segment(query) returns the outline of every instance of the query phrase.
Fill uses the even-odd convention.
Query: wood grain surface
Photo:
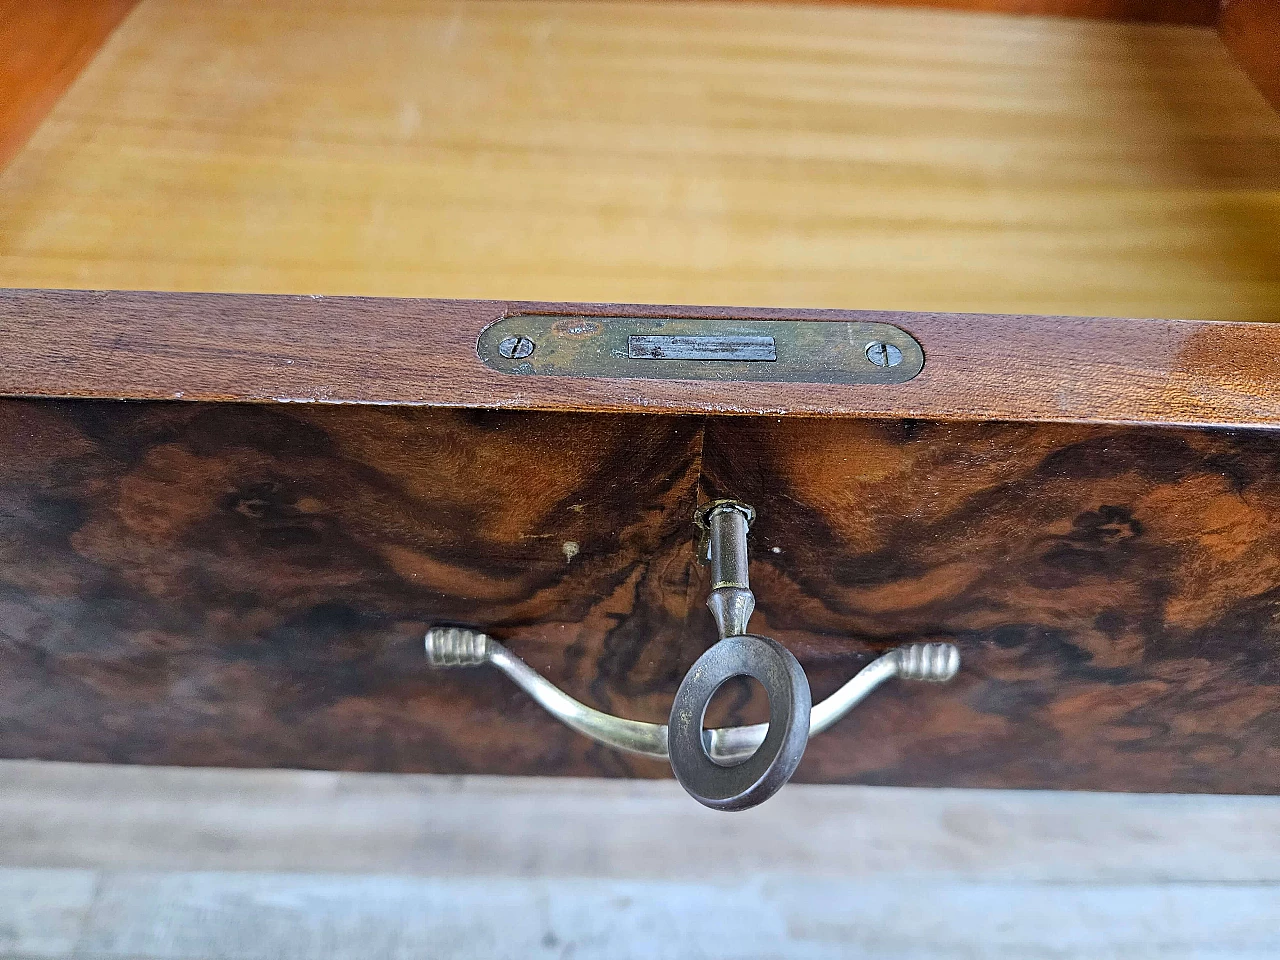
[[[1280,526],[1270,517],[1280,490],[1280,437],[1275,433],[983,424],[742,419],[708,421],[703,457],[707,494],[741,497],[759,510],[752,541],[753,586],[762,598],[754,629],[782,640],[806,663],[818,695],[842,682],[847,636],[879,649],[910,641],[951,640],[960,646],[966,667],[954,688],[895,688],[892,705],[871,709],[844,731],[858,743],[815,737],[804,760],[807,778],[877,782],[1191,791],[1278,792],[1280,765],[1280,638],[1272,619],[1280,594]]]
[[[854,415],[973,420],[1069,421],[1269,426],[1280,421],[1280,325],[1055,317],[982,316],[834,311],[732,310],[721,308],[138,293],[0,291],[0,344],[8,361],[0,369],[0,395],[22,396],[395,404],[564,411]],[[487,323],[518,312],[579,315],[881,321],[903,327],[923,345],[926,366],[916,378],[898,385],[849,385],[522,376],[500,373],[482,363],[475,340]]]
[[[420,632],[428,621],[457,620],[489,628],[546,676],[595,707],[661,721],[681,676],[714,636],[689,527],[695,497],[732,492],[760,508],[753,544],[754,628],[784,640],[804,663],[820,698],[881,650],[903,642],[948,639],[961,645],[966,667],[952,686],[892,686],[810,746],[800,778],[836,782],[1257,793],[1280,792],[1280,676],[1274,613],[1280,567],[1280,436],[1277,432],[761,418],[629,417],[415,409],[6,400],[0,408],[0,751],[4,756],[193,765],[279,766],[396,771],[664,775],[664,765],[614,754],[561,727],[493,669],[433,672],[423,665]],[[756,709],[745,689],[726,717],[752,719]]]
[[[907,7],[935,7],[978,12],[1156,22],[1196,25],[1213,25],[1217,20],[1220,0],[852,0],[863,5]]]
[[[968,883],[1004,893],[1013,884],[1041,884],[1059,893],[1072,887],[1162,885],[1192,888],[1280,886],[1280,802],[1277,798],[832,787],[794,784],[761,806],[728,818],[712,817],[673,782],[610,779],[474,777],[0,761],[0,869],[56,869],[135,873],[236,872],[244,874],[434,876],[446,881],[504,876],[537,882],[552,877],[727,883],[743,880],[854,879],[868,883]],[[919,932],[917,917],[905,916],[904,929]],[[476,823],[502,824],[504,828],[477,832]]]
[[[0,0],[0,170],[17,153],[37,126],[138,0]]]
[[[491,960],[680,960],[689,956],[733,960],[846,960],[851,957],[945,960],[1097,960],[1157,956],[1162,960],[1272,960],[1280,951],[1280,798],[832,787],[793,784],[758,809],[714,818],[672,782],[159,768],[1,761],[0,772],[0,956],[3,960],[192,959],[402,960],[406,957]]]
[[[1280,122],[1210,29],[860,6],[750,3],[436,2],[273,0],[143,0],[0,178],[0,286],[341,294],[1271,320],[1280,313]]]
[[[1280,3],[1275,0],[1223,0],[1219,27],[1224,43],[1260,90],[1276,107],[1280,109]]]
[[[0,749],[11,755],[51,755],[61,741],[84,759],[161,763],[330,766],[388,767],[457,769],[560,749],[539,728],[480,717],[492,692],[525,716],[529,705],[481,673],[426,678],[420,637],[429,619],[473,619],[480,607],[505,621],[534,625],[551,659],[574,647],[593,663],[614,658],[630,706],[646,681],[665,693],[677,664],[636,664],[632,658],[649,637],[665,638],[677,663],[692,592],[686,588],[688,529],[696,494],[700,421],[415,410],[15,401],[0,406],[0,504],[4,702]],[[472,734],[493,734],[473,752]],[[147,714],[155,725],[148,732],[136,725]]]

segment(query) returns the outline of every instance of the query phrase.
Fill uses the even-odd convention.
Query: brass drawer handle
[[[796,659],[780,643],[745,632],[755,603],[747,575],[746,537],[754,514],[750,507],[733,501],[718,501],[700,509],[695,521],[703,534],[701,556],[712,568],[712,590],[707,602],[722,638],[693,665],[677,692],[668,725],[632,720],[597,711],[564,693],[494,639],[479,630],[456,626],[434,626],[425,633],[425,652],[430,665],[442,668],[476,666],[489,663],[499,668],[562,723],[600,743],[623,751],[669,760],[680,783],[698,801],[717,810],[742,810],[764,801],[791,779],[810,736],[828,729],[889,678],[946,683],[958,673],[960,653],[951,643],[914,644],[891,650],[870,663],[828,698],[811,707],[808,682]],[[770,702],[770,722],[703,730],[702,725],[707,702],[726,679],[744,675],[754,676],[764,686]]]

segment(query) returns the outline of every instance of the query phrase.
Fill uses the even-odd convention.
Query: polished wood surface
[[[1252,80],[1273,105],[1280,109],[1280,0],[1224,0],[1219,27],[1224,43],[1237,59]]]
[[[387,295],[1275,320],[1280,313],[1280,122],[1209,29],[872,7],[707,3],[479,2],[320,4],[307,0],[143,0],[0,178],[0,285]]]
[[[1280,420],[1280,325],[1120,319],[758,310],[721,308],[146,293],[0,291],[0,343],[8,361],[0,367],[0,395],[225,401],[428,404],[433,406],[560,411],[855,415],[971,420],[1063,421],[1275,426]],[[501,373],[485,365],[477,355],[476,340],[488,323],[521,312],[610,316],[879,321],[896,324],[923,345],[925,369],[911,380],[894,386],[525,376]]]
[[[422,661],[421,629],[432,620],[466,621],[488,628],[541,672],[587,703],[641,719],[663,720],[681,676],[713,639],[705,571],[694,562],[690,520],[695,498],[732,493],[760,508],[752,542],[757,631],[779,637],[802,659],[821,698],[879,651],[907,641],[954,640],[966,664],[952,685],[893,685],[810,746],[799,776],[813,781],[1169,791],[1280,792],[1276,587],[1280,554],[1280,436],[1278,432],[763,418],[629,417],[357,407],[6,400],[0,406],[0,592],[5,610],[0,657],[0,755],[190,765],[282,766],[400,771],[663,776],[665,765],[615,754],[563,728],[493,669],[431,672]],[[756,719],[746,688],[725,719]]]
[[[672,782],[449,777],[215,769],[150,768],[0,761],[0,930],[5,930],[5,960],[84,960],[101,957],[153,960],[305,958],[309,960],[676,960],[685,956],[721,960],[1130,960],[1271,960],[1280,950],[1276,918],[1280,883],[1280,798],[790,786],[762,807],[730,817],[712,817]]]
[[[839,736],[812,740],[804,773],[812,779],[910,783],[1168,791],[1280,792],[1280,666],[1273,615],[1280,584],[1280,434],[1025,425],[740,418],[709,420],[702,449],[706,493],[740,497],[758,508],[753,535],[753,586],[762,599],[753,629],[784,641],[830,691],[848,671],[840,658],[848,635],[878,650],[906,641],[951,640],[960,646],[965,666],[955,689],[895,689],[892,706],[869,710]]]
[[[0,170],[18,152],[29,136],[127,13],[137,4],[135,0],[0,0]]]
[[[535,665],[577,657],[623,681],[598,683],[597,700],[618,694],[634,709],[652,684],[651,713],[679,675],[686,617],[696,601],[686,554],[696,494],[701,421],[414,409],[5,401],[0,407],[0,579],[5,613],[0,654],[0,753],[11,756],[69,755],[122,762],[462,770],[520,756],[549,770],[582,763],[582,748],[532,722],[503,723],[489,708],[504,702],[515,717],[530,717],[529,704],[480,672],[427,677],[420,636],[431,619],[470,620],[479,612],[534,627],[526,636],[546,644]],[[149,733],[136,726],[146,715],[155,724]]]

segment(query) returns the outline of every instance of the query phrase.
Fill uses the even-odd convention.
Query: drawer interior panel
[[[1211,26],[850,5],[483,0],[317,4],[311,0],[141,0],[0,174],[0,286],[707,304],[1275,320],[1280,300],[1280,121]],[[1047,12],[1156,14],[1199,4],[1043,4]]]

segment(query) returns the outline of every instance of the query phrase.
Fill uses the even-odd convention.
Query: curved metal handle
[[[679,782],[699,802],[720,810],[740,810],[758,804],[780,789],[796,771],[809,737],[830,727],[889,677],[940,682],[950,680],[959,669],[959,652],[951,643],[919,644],[894,650],[872,662],[834,694],[813,708],[807,678],[792,654],[774,640],[749,634],[746,629],[756,602],[749,583],[747,536],[755,515],[750,505],[722,499],[697,510],[694,523],[703,535],[698,557],[711,568],[712,585],[707,604],[715,619],[721,639],[700,657],[679,686],[667,725],[628,720],[590,708],[559,690],[486,634],[462,627],[435,627],[427,631],[425,643],[428,660],[435,666],[452,667],[494,663],[565,725],[601,743],[625,751],[669,760]],[[752,676],[763,685],[771,707],[769,723],[704,730],[702,724],[709,701],[724,682],[735,676]]]
[[[480,631],[462,627],[446,626],[429,628],[425,638],[426,657],[432,666],[441,668],[495,665],[563,724],[604,745],[627,752],[664,760],[669,758],[668,725],[623,718],[591,708],[565,693],[493,638]],[[810,709],[809,736],[828,730],[884,682],[893,678],[930,682],[945,682],[955,677],[960,665],[959,650],[951,643],[912,644],[889,651],[867,665],[837,691]],[[703,730],[703,741],[709,756],[728,764],[749,758],[765,739],[768,723]]]

